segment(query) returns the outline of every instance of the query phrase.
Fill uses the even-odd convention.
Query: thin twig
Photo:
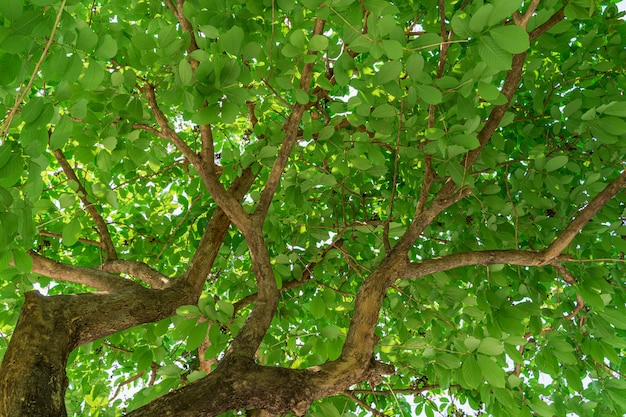
[[[118,259],[117,254],[106,223],[94,204],[89,201],[87,191],[78,178],[74,170],[69,163],[60,149],[57,149],[52,151],[52,152],[69,180],[74,181],[77,185],[77,189],[76,193],[83,204],[85,209],[89,214],[95,224],[102,243],[104,246],[107,260],[114,260]]]
[[[50,47],[54,40],[54,36],[60,21],[67,0],[63,0],[61,4],[58,12],[51,32],[45,47],[37,63],[36,64],[26,87],[22,88],[16,97],[15,102],[8,115],[0,131],[0,142],[7,136],[11,124],[20,106],[31,88],[43,62],[47,55]]]

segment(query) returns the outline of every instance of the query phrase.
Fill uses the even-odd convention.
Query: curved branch
[[[621,174],[621,175],[612,181],[587,204],[567,227],[562,231],[558,237],[546,250],[546,258],[553,258],[560,254],[570,244],[573,239],[580,231],[602,207],[622,189],[626,186],[626,169]]]
[[[449,270],[465,266],[482,265],[505,264],[523,266],[542,266],[548,264],[545,257],[545,251],[502,250],[486,250],[482,251],[463,252],[425,260],[418,262],[407,262],[400,270],[397,278],[404,279],[412,279],[430,275],[435,273]],[[569,259],[567,256],[553,258],[549,260],[551,262]]]
[[[57,280],[76,283],[89,286],[101,291],[111,291],[135,285],[138,285],[133,282],[107,272],[95,269],[64,264],[50,259],[38,254],[33,251],[28,251],[33,265],[32,272]]]
[[[75,172],[60,149],[57,149],[52,151],[68,179],[75,182],[78,185],[77,194],[80,199],[94,222],[101,240],[104,246],[107,260],[117,260],[117,254],[106,223],[101,215],[94,205],[87,198],[88,194],[87,191],[79,180]]]
[[[115,260],[113,261],[109,261],[102,265],[102,270],[112,273],[122,273],[130,275],[140,279],[151,287],[157,289],[162,289],[170,284],[170,279],[145,263],[128,260]]]

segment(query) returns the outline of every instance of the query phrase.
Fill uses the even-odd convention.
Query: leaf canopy
[[[255,364],[289,370],[315,369],[346,359],[351,349],[396,369],[381,385],[364,370],[357,381],[329,391],[307,408],[310,416],[431,415],[462,409],[466,415],[515,416],[613,416],[626,414],[624,362],[626,351],[626,195],[623,191],[626,150],[626,24],[614,1],[410,1],[364,0],[181,1],[3,0],[0,4],[0,132],[0,345],[0,357],[5,356],[27,293],[34,290],[48,297],[124,289],[98,287],[104,279],[130,281],[161,291],[194,275],[199,281],[191,305],[181,296],[165,313],[131,321],[73,349],[67,361],[68,390],[64,401],[69,415],[113,416],[146,410],[154,400],[195,381],[207,380],[260,315],[268,293],[277,295],[254,349]],[[210,262],[208,232],[221,212],[230,220]],[[137,311],[122,303],[129,318]]]

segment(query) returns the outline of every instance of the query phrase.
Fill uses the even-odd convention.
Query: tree
[[[513,416],[613,416],[626,414],[625,350],[626,152],[626,26],[613,1],[423,0],[390,2],[386,0],[215,0],[3,0],[0,4],[0,99],[4,117],[0,139],[0,232],[1,325],[0,406],[1,416],[183,416],[304,414],[326,416],[435,414]]]

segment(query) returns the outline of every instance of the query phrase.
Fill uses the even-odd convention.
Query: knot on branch
[[[372,388],[376,387],[382,382],[383,376],[395,374],[395,367],[391,365],[378,361],[372,358],[369,366],[366,370],[364,374],[364,378],[369,382]]]

